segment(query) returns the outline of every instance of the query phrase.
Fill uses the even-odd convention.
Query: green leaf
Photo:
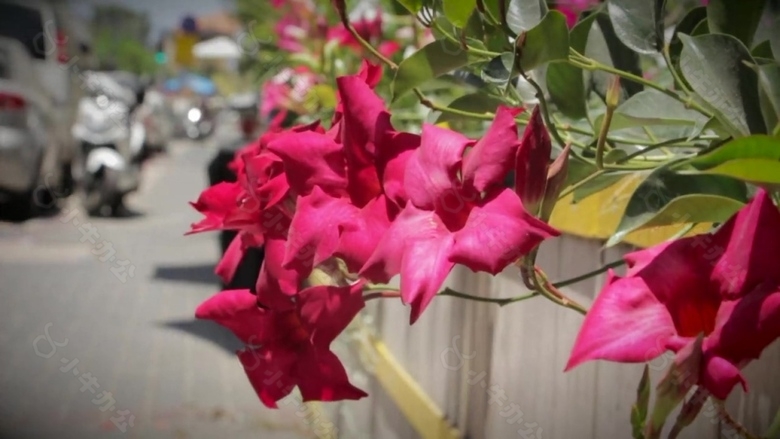
[[[407,92],[429,80],[467,65],[477,60],[470,57],[469,53],[456,44],[444,40],[431,42],[401,62],[392,83],[392,100],[394,101]]]
[[[483,93],[472,93],[460,97],[455,100],[447,107],[453,109],[471,113],[484,114],[494,113],[497,107],[502,104],[501,100],[494,98]],[[452,113],[443,112],[437,120],[437,123],[449,122],[455,120],[471,120],[471,118]]]
[[[443,5],[444,15],[457,27],[462,28],[466,26],[476,6],[476,0],[443,0]]]
[[[780,64],[772,63],[753,67],[758,71],[760,102],[761,106],[767,128],[771,129],[777,126],[780,121]]]
[[[747,198],[746,187],[742,182],[726,177],[711,175],[688,175],[675,173],[666,168],[660,168],[653,171],[637,188],[630,198],[617,230],[607,243],[607,246],[613,246],[623,240],[629,233],[642,228],[674,224],[698,222],[718,222],[726,220],[743,205]]]
[[[549,11],[539,24],[527,32],[523,46],[520,61],[523,71],[528,72],[540,66],[552,61],[568,59],[569,47],[569,35],[565,17],[563,14],[557,11]]]
[[[499,24],[503,15],[503,11],[501,9],[501,0],[481,0],[487,15],[496,20],[496,24]],[[503,32],[500,33],[503,34]]]
[[[663,34],[662,23],[659,19],[662,4],[662,0],[609,0],[608,5],[608,11],[617,36],[626,46],[637,52],[650,54],[659,51],[663,46]]]
[[[424,0],[395,0],[403,6],[410,12],[414,14],[418,13],[422,8],[424,4]]]
[[[758,26],[764,7],[766,0],[710,0],[707,9],[708,24],[711,33],[727,34],[735,37],[739,40],[747,47],[751,47],[753,37]]]
[[[546,77],[546,81],[551,100],[564,115],[573,119],[582,119],[587,116],[586,99],[586,90],[582,70],[567,63],[553,63],[548,66]],[[592,24],[596,18],[596,14],[591,14],[576,24],[572,29],[569,35],[569,46],[581,53],[585,51],[588,35]]]
[[[481,71],[481,78],[486,82],[492,84],[496,84],[500,86],[505,87],[511,78],[514,67],[515,56],[513,52],[505,52],[489,61]]]
[[[631,417],[632,430],[634,439],[644,439],[643,431],[647,416],[650,393],[650,387],[649,368],[646,364],[637,389],[637,398],[635,403],[632,408]]]
[[[749,182],[760,184],[780,184],[780,139],[764,135],[755,135],[734,140],[707,154],[692,159],[687,162],[701,173],[721,175],[730,177]]]
[[[736,159],[763,159],[773,161],[780,161],[780,140],[766,135],[756,135],[733,140],[708,153],[688,160],[684,164],[689,164],[699,170],[706,170]]]
[[[693,9],[689,11],[676,27],[669,44],[669,55],[673,65],[677,72],[682,76],[679,65],[680,54],[683,48],[683,44],[679,37],[680,34],[691,35],[695,35],[694,31],[698,25],[703,23],[706,27],[707,14],[706,7],[702,6]]]
[[[608,15],[604,13],[596,13],[596,23],[592,26],[588,37],[585,55],[602,63],[633,74],[642,77],[642,71],[639,66],[639,55],[634,51],[623,44],[617,36]],[[611,79],[612,75],[605,72],[596,71],[591,74],[594,90],[604,99],[606,95],[606,91]],[[621,81],[621,86],[626,96],[631,96],[643,90],[643,85],[630,81]]]
[[[759,105],[757,74],[744,63],[756,64],[743,44],[730,35],[710,34],[695,37],[680,35],[684,45],[680,60],[681,70],[694,91],[716,111],[719,119],[727,126],[732,127],[735,135],[747,135],[751,133],[767,133]]]
[[[538,25],[542,20],[548,10],[545,0],[510,0],[506,15],[507,26],[517,35],[530,30]]]
[[[772,59],[773,57],[770,41],[766,40],[755,46],[751,51],[751,55],[757,59],[759,58]]]
[[[696,111],[686,108],[684,104],[673,98],[655,89],[647,89],[631,97],[618,107],[615,112],[609,130],[618,130],[631,127],[640,126],[665,125],[688,125],[693,126],[706,123],[707,117]],[[601,122],[598,117],[593,126],[600,126]]]

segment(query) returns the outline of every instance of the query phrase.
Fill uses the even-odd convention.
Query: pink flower
[[[381,79],[381,69],[365,63],[358,75],[339,78],[339,92],[340,102],[337,110],[335,127],[327,133],[292,133],[278,138],[268,147],[282,157],[289,180],[296,182],[294,189],[298,196],[295,215],[291,223],[284,266],[306,276],[315,267],[334,255],[341,257],[353,272],[357,272],[369,257],[377,243],[405,202],[402,186],[404,164],[412,150],[419,145],[419,137],[410,134],[394,132],[389,121],[390,116],[381,100],[371,89]]]
[[[347,326],[363,307],[362,283],[349,287],[319,286],[305,289],[298,294],[295,301],[288,301],[287,306],[270,309],[258,305],[257,298],[247,290],[230,290],[221,292],[202,303],[196,311],[196,318],[215,321],[229,329],[246,344],[247,348],[238,352],[238,356],[252,385],[263,404],[271,408],[277,408],[276,402],[288,395],[297,385],[304,401],[322,401],[355,400],[368,396],[365,392],[350,384],[347,374],[341,362],[330,349],[330,344]]]
[[[350,23],[357,33],[365,40],[371,43],[376,43],[382,36],[382,16],[381,11],[376,10],[376,14],[373,18],[363,17]],[[359,42],[343,24],[339,24],[328,31],[327,36],[327,40],[335,40],[342,44],[362,54],[363,48]],[[385,45],[383,49],[388,52],[394,53],[391,46]]]
[[[411,323],[415,322],[437,293],[454,264],[460,263],[474,270],[496,274],[516,259],[532,250],[544,239],[559,235],[557,231],[527,212],[515,191],[501,187],[505,176],[512,167],[519,144],[514,118],[516,110],[500,107],[491,126],[483,138],[475,143],[458,133],[430,125],[424,125],[420,147],[413,152],[406,165],[404,188],[410,201],[394,221],[361,271],[361,275],[378,282],[388,282],[392,276],[401,273],[401,295],[404,302],[412,305]],[[463,158],[466,148],[473,146],[472,151]]]
[[[699,366],[690,379],[707,389],[717,398],[725,399],[737,383],[748,386],[739,370],[759,356],[765,347],[780,336],[780,272],[777,261],[780,256],[780,214],[765,191],[761,190],[752,201],[713,234],[682,239],[625,255],[629,268],[626,277],[619,277],[611,273],[605,286],[587,315],[574,346],[566,369],[569,370],[586,361],[597,359],[631,363],[648,361],[669,350],[677,353],[676,363],[683,363],[691,355],[701,355]],[[703,341],[698,349],[692,347],[698,335],[703,335]]]
[[[568,26],[571,28],[576,24],[579,14],[591,7],[599,4],[599,0],[566,0],[564,1],[557,1],[555,8],[566,16]]]

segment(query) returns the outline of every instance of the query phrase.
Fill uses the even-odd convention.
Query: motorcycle
[[[190,140],[200,140],[210,135],[214,128],[214,124],[205,108],[201,106],[192,106],[187,110],[185,119],[183,122],[185,133]]]
[[[91,215],[105,214],[107,210],[113,215],[117,215],[123,205],[123,200],[126,195],[138,189],[145,141],[145,129],[140,121],[134,120],[133,113],[143,100],[143,91],[133,90],[115,79],[110,73],[96,72],[87,72],[88,93],[79,101],[77,120],[72,129],[73,136],[80,144],[79,150],[81,170],[79,178],[83,204],[86,211]]]

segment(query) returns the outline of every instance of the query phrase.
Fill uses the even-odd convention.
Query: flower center
[[[686,337],[695,337],[702,333],[706,336],[713,332],[715,326],[717,313],[720,306],[720,300],[716,298],[709,298],[701,297],[696,300],[691,299],[683,301],[677,305],[677,312],[673,317],[674,323],[679,335]]]
[[[287,336],[288,341],[294,344],[305,344],[309,339],[311,334],[304,325],[296,311],[289,311],[282,319],[282,329]]]

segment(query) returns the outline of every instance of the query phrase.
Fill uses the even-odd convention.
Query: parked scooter
[[[85,210],[91,215],[107,214],[116,215],[122,209],[124,196],[134,191],[139,187],[145,130],[141,121],[134,120],[133,113],[143,100],[143,87],[131,88],[115,74],[106,72],[87,72],[88,91],[79,103],[77,121],[72,130],[74,136],[80,144],[79,152],[81,161],[80,189]]]
[[[214,131],[214,123],[213,118],[206,105],[192,105],[186,112],[184,121],[183,122],[184,130],[187,137],[193,140],[200,140],[209,136]]]

